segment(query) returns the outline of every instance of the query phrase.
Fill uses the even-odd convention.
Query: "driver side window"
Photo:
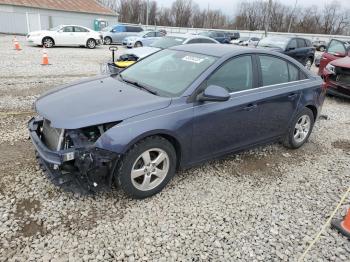
[[[63,28],[63,32],[73,32],[73,26],[67,26]]]
[[[289,45],[288,43],[287,49],[296,49],[297,47],[297,40],[296,39],[292,39],[291,41],[290,39]]]
[[[215,85],[220,86],[226,89],[230,93],[239,91],[246,90],[253,88],[253,76],[252,63],[252,59],[250,55],[246,55],[231,59],[227,62],[211,75],[207,81],[207,86],[211,85]]]

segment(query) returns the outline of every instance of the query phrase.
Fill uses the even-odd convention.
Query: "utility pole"
[[[291,16],[289,23],[288,30],[288,34],[290,31],[291,27],[294,14],[297,4],[297,1],[299,0],[296,0],[295,3],[294,7],[292,11]]]
[[[149,0],[147,0],[146,15],[146,26],[148,27],[149,13]]]
[[[269,28],[270,16],[271,14],[272,0],[268,0],[267,13],[265,16],[265,36],[266,38]]]

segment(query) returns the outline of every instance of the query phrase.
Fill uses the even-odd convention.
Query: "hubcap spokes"
[[[298,120],[295,126],[294,133],[294,138],[297,143],[303,142],[309,133],[311,124],[310,117],[307,115],[302,115]]]
[[[154,148],[146,151],[139,156],[135,162],[132,169],[131,174],[131,179],[134,186],[138,189],[142,191],[146,191],[151,190],[158,186],[163,181],[167,174],[169,169],[169,158],[167,154],[164,150],[158,148]]]

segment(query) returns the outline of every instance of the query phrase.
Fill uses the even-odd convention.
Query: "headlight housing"
[[[335,74],[336,73],[335,70],[335,66],[331,65],[333,64],[328,63],[326,66],[326,68],[330,73]]]

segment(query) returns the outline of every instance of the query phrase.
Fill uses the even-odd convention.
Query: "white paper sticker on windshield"
[[[182,58],[182,60],[195,63],[199,63],[198,64],[205,60],[204,58],[200,58],[192,56],[186,56]]]

